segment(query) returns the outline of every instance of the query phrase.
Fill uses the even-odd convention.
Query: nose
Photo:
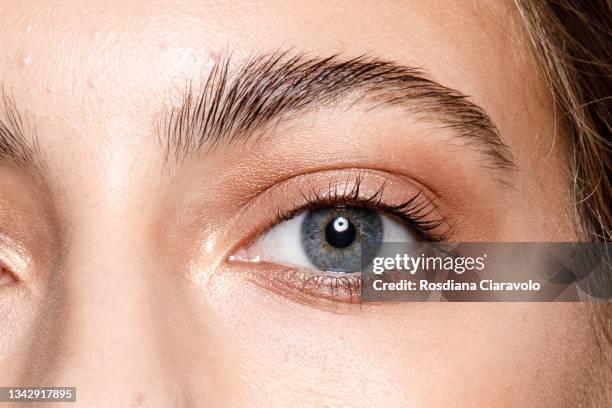
[[[89,222],[75,228],[67,240],[65,258],[55,274],[58,278],[45,290],[46,304],[56,305],[41,313],[48,326],[44,333],[44,338],[33,342],[28,352],[33,356],[46,356],[37,363],[33,363],[21,383],[76,387],[76,406],[91,407],[164,407],[189,406],[189,391],[183,384],[184,372],[177,356],[185,355],[186,342],[176,331],[178,321],[182,327],[189,325],[176,316],[181,302],[181,288],[161,265],[159,258],[151,248],[146,229],[133,218],[119,217],[117,221],[91,217]],[[203,390],[209,385],[205,372],[201,372],[198,381]]]
[[[168,407],[177,406],[181,399],[180,387],[172,381],[176,376],[163,351],[171,350],[163,333],[168,327],[166,315],[158,310],[159,306],[154,300],[162,300],[157,289],[161,279],[160,272],[139,235],[99,228],[94,236],[89,230],[87,236],[77,239],[81,244],[78,249],[73,250],[62,268],[63,283],[55,292],[55,296],[61,293],[60,323],[54,335],[62,337],[57,346],[58,357],[54,369],[48,372],[48,380],[57,385],[77,387],[77,405],[90,407],[105,406],[153,406]]]

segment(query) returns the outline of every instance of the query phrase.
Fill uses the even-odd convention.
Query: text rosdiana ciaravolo
[[[442,282],[433,282],[423,279],[418,281],[402,280],[395,282],[385,282],[381,279],[377,279],[372,282],[373,289],[377,291],[480,291],[539,291],[541,286],[540,283],[530,280],[526,282],[499,282],[491,280],[482,280],[479,282],[457,282],[453,280],[449,280]]]

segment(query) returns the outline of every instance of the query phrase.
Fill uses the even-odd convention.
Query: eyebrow
[[[35,130],[31,125],[26,115],[18,109],[13,97],[5,90],[3,86],[0,86],[0,164],[11,164],[34,174],[42,175],[44,166],[41,152],[38,143],[37,135]]]
[[[371,109],[381,106],[397,106],[406,108],[419,119],[439,123],[443,127],[452,129],[462,141],[486,159],[486,167],[505,170],[515,168],[510,150],[500,137],[497,127],[481,107],[470,101],[467,95],[434,81],[420,69],[372,57],[362,56],[348,59],[338,55],[321,58],[286,51],[256,56],[233,68],[231,54],[225,54],[216,59],[202,87],[196,90],[193,86],[187,86],[182,102],[165,113],[157,123],[166,162],[184,160],[206,145],[212,147],[250,139],[258,131],[280,122],[299,112],[310,112],[348,100],[350,106],[359,103],[369,104]]]

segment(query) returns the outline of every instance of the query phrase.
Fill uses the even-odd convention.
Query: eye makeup
[[[377,170],[363,169],[342,169],[298,176],[268,190],[249,205],[255,208],[263,204],[269,211],[258,216],[265,224],[256,228],[254,233],[227,257],[227,267],[231,270],[244,272],[253,283],[285,296],[312,303],[329,301],[349,303],[359,302],[361,279],[359,271],[361,245],[387,241],[440,241],[450,238],[452,231],[450,222],[436,203],[436,197],[416,181]],[[244,216],[251,211],[247,206]]]

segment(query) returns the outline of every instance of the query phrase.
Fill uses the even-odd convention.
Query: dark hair
[[[612,200],[611,168],[612,72],[612,2],[604,0],[515,0],[527,35],[550,87],[560,120],[559,128],[570,140],[572,187],[581,240],[592,241],[612,241],[612,212],[610,207]]]
[[[612,111],[612,51],[612,2],[608,0],[515,0],[523,25],[535,55],[546,78],[555,103],[555,108],[560,119],[559,128],[569,141],[571,182],[579,239],[589,241],[612,241],[612,189],[611,185],[612,149],[611,131]],[[593,389],[584,396],[585,406],[603,406],[612,402],[612,394],[609,385],[612,380],[612,303],[594,303],[590,309],[599,353],[591,369]]]

